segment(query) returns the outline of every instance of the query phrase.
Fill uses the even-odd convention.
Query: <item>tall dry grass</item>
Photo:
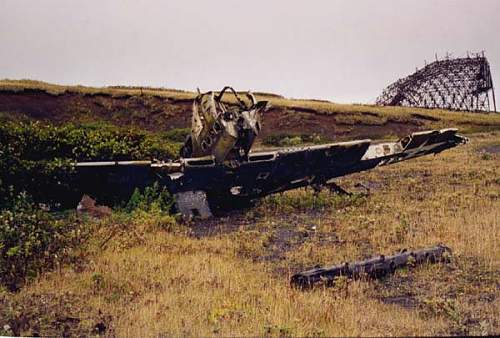
[[[141,235],[130,242],[131,232],[124,231],[102,251],[97,251],[82,269],[65,268],[43,276],[11,298],[18,303],[42,294],[46,302],[56,304],[55,314],[45,314],[42,334],[57,334],[61,332],[54,323],[54,316],[66,315],[82,318],[74,332],[91,332],[96,318],[106,317],[106,334],[122,336],[194,336],[354,336],[390,336],[468,334],[496,334],[500,332],[499,313],[499,290],[500,252],[498,246],[500,223],[500,154],[486,154],[480,150],[491,145],[500,147],[499,132],[473,136],[471,144],[431,157],[427,157],[343,178],[340,184],[352,189],[359,180],[372,186],[370,195],[355,201],[330,201],[339,198],[324,192],[315,198],[309,190],[298,190],[264,200],[255,208],[242,212],[242,216],[219,218],[213,226],[220,230],[210,236],[196,235],[197,224],[190,230],[185,227],[169,232],[150,226],[136,227]],[[451,264],[420,267],[410,271],[404,270],[382,280],[342,281],[332,288],[321,287],[308,291],[292,289],[288,283],[290,274],[302,268],[364,258],[377,254],[390,254],[402,248],[418,248],[443,243],[451,247],[454,253]],[[411,301],[409,306],[386,299],[400,299]],[[69,295],[76,299],[66,304]]]

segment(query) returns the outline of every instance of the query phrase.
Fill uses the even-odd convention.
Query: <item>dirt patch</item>
[[[48,121],[56,123],[73,122],[94,122],[99,120],[122,126],[133,126],[152,131],[157,131],[187,127],[191,117],[191,100],[175,100],[154,96],[131,96],[125,95],[118,97],[103,94],[85,95],[78,93],[66,93],[54,95],[41,90],[32,89],[19,92],[0,91],[0,112],[6,112],[13,116],[18,115],[23,115],[36,120]]]
[[[190,228],[190,235],[196,238],[210,237],[234,232],[243,229],[250,229],[254,227],[256,219],[252,217],[248,217],[244,211],[240,210],[232,210],[234,211],[229,211],[222,215],[204,220],[197,220],[186,225]]]
[[[287,254],[307,243],[313,243],[318,246],[329,245],[342,242],[334,231],[319,231],[316,224],[310,220],[315,218],[314,211],[280,216],[271,223],[264,217],[256,213],[255,209],[243,213],[235,211],[227,214],[223,217],[204,220],[199,220],[188,225],[190,229],[190,235],[198,239],[205,237],[210,237],[230,234],[237,240],[239,236],[244,236],[249,233],[253,234],[251,239],[262,244],[258,252],[252,252],[251,257],[254,261],[265,262],[272,262],[274,266],[273,271],[281,277],[288,274],[290,269],[298,270],[306,267],[290,262],[285,262]]]
[[[360,113],[363,115],[377,117],[381,117],[379,116],[381,115],[375,112],[365,111]]]
[[[416,308],[418,304],[418,302],[415,298],[410,295],[401,295],[399,296],[395,296],[385,297],[381,298],[381,301],[386,304],[391,304],[400,306],[404,308],[409,309]]]
[[[263,130],[261,136],[264,137],[280,132],[286,131],[287,134],[317,134],[334,141],[340,141],[364,138],[378,139],[393,135],[401,137],[415,131],[427,129],[421,121],[413,119],[407,122],[393,120],[376,122],[371,123],[353,122],[338,121],[335,116],[342,113],[330,114],[323,114],[316,112],[310,112],[285,110],[280,108],[273,108],[267,112],[264,116]],[[360,113],[359,115],[366,115],[366,113]],[[371,114],[371,117],[379,116]]]
[[[435,117],[421,114],[417,113],[412,113],[411,116],[415,118],[427,121],[431,121],[435,122],[440,121],[440,119]]]
[[[52,336],[99,335],[105,334],[113,336],[113,332],[111,324],[111,316],[102,314],[100,310],[97,312],[82,305],[84,302],[77,296],[69,293],[59,294],[45,293],[47,294],[31,294],[27,296],[18,294],[9,297],[5,294],[0,297],[0,316],[3,320],[1,329],[6,335],[21,336],[40,336],[41,333]]]
[[[133,126],[152,131],[161,131],[177,128],[185,128],[190,126],[192,99],[177,99],[159,96],[145,95],[123,95],[115,96],[107,94],[84,94],[76,92],[66,92],[59,94],[53,94],[37,89],[26,89],[20,92],[0,91],[0,112],[8,113],[11,117],[22,116],[37,120],[48,121],[56,123],[73,122],[93,122],[99,120],[122,126]],[[404,122],[390,120],[386,121],[377,113],[368,111],[357,113],[326,112],[304,107],[279,107],[274,107],[264,114],[262,137],[285,131],[291,134],[318,134],[332,140],[346,140],[358,138],[381,138],[390,135],[402,136],[411,132],[422,129],[422,119],[412,119]],[[363,117],[369,118],[363,123]]]

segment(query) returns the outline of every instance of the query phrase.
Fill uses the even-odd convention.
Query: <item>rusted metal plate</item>
[[[176,202],[177,207],[179,212],[185,217],[190,218],[195,218],[206,219],[212,217],[212,214],[209,207],[207,197],[205,191],[187,191],[185,192],[180,192],[174,195]]]

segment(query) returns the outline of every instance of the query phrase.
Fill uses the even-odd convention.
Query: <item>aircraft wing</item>
[[[457,129],[444,129],[414,133],[395,142],[374,143],[370,139],[303,147],[288,148],[265,152],[251,152],[248,161],[240,164],[234,168],[216,164],[210,157],[186,159],[181,160],[182,173],[172,174],[168,189],[177,195],[178,205],[187,204],[186,208],[180,206],[181,212],[190,214],[190,210],[194,210],[197,203],[207,198],[214,205],[234,204],[240,199],[252,199],[279,192],[315,184],[323,184],[334,178],[374,168],[378,166],[391,164],[429,154],[434,154],[467,142],[467,138],[457,135]]]
[[[184,158],[172,163],[157,163],[146,161],[77,163],[76,167],[85,181],[81,186],[105,187],[105,184],[96,184],[96,173],[101,172],[108,182],[114,178],[116,185],[115,192],[123,191],[129,193],[136,187],[142,187],[157,181],[168,188],[171,193],[175,195],[178,210],[186,216],[210,217],[213,209],[231,207],[242,201],[247,201],[274,193],[311,185],[321,185],[334,178],[430,154],[436,154],[444,150],[466,143],[468,139],[457,134],[457,129],[444,129],[413,133],[397,141],[377,143],[368,139],[303,147],[285,148],[271,151],[253,152],[249,154],[248,161],[235,163],[232,165],[217,163],[213,156],[193,158]],[[111,193],[109,188],[99,194],[103,196]]]

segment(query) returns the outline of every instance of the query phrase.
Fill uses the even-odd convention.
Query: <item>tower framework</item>
[[[402,106],[474,111],[496,111],[496,105],[492,78],[489,63],[485,56],[481,53],[466,57],[440,60],[435,61],[418,70],[414,73],[389,85],[377,99],[375,104],[386,106]]]

